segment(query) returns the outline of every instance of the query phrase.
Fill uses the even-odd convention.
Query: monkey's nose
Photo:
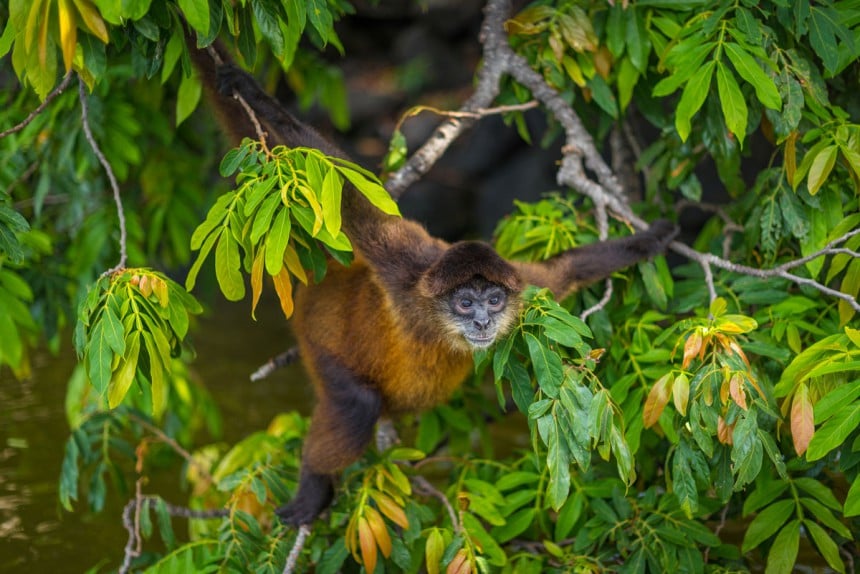
[[[489,325],[490,321],[489,317],[484,319],[476,319],[474,320],[474,324],[477,329],[481,331],[485,330]]]

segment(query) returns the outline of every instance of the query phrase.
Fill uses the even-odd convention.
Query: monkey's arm
[[[576,290],[607,277],[614,272],[654,256],[663,252],[669,243],[677,234],[677,227],[669,221],[659,220],[654,222],[648,230],[626,237],[589,244],[566,251],[546,261],[537,263],[511,262],[521,276],[525,283],[549,288],[559,300]]]

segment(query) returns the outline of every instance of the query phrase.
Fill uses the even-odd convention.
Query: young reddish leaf
[[[720,443],[728,445],[733,445],[733,439],[732,432],[733,434],[734,425],[727,425],[725,421],[722,416],[718,417],[717,436]]]
[[[657,381],[651,389],[644,405],[643,413],[644,427],[649,428],[657,422],[669,400],[671,387],[673,380],[672,374],[668,373]]]
[[[792,402],[791,415],[790,421],[793,443],[798,456],[802,456],[806,451],[815,431],[814,426],[814,413],[813,406],[809,398],[807,384],[801,383],[794,395]]]
[[[377,560],[377,547],[373,531],[366,519],[363,516],[358,523],[358,532],[361,551],[362,562],[367,572],[374,572]]]
[[[365,516],[372,531],[377,544],[384,557],[388,558],[391,554],[392,548],[392,542],[384,521],[382,517],[376,509],[369,506],[365,508]]]
[[[682,369],[686,369],[694,358],[698,355],[702,348],[703,342],[702,336],[698,329],[693,331],[686,341],[684,347],[684,354],[682,364]]]
[[[746,396],[743,376],[739,373],[735,373],[731,378],[729,384],[729,392],[734,402],[744,410],[748,409],[746,401]]]
[[[461,549],[457,553],[448,566],[446,570],[446,574],[469,574],[471,568],[465,550]]]

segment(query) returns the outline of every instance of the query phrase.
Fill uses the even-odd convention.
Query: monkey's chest
[[[407,353],[397,353],[386,356],[388,365],[385,375],[378,379],[384,402],[384,409],[391,414],[422,411],[446,402],[454,391],[460,386],[473,368],[473,361],[470,354],[450,352],[445,348],[439,349],[425,349],[411,355]]]

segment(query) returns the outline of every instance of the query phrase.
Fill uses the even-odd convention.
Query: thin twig
[[[28,125],[59,95],[68,87],[72,79],[72,74],[70,71],[64,78],[61,83],[52,90],[41,104],[34,109],[23,121],[15,126],[4,131],[0,132],[0,139],[22,130]]]
[[[299,527],[296,539],[283,569],[283,574],[292,574],[295,568],[301,551],[311,531],[310,525],[303,525]]]
[[[610,302],[613,292],[613,284],[610,278],[605,279],[605,287],[603,296],[596,304],[582,312],[579,317],[584,322],[588,316],[603,309]]]
[[[300,358],[299,346],[293,346],[282,353],[270,359],[264,364],[259,367],[250,376],[250,381],[258,381],[267,377],[277,369],[290,365]]]
[[[720,532],[725,526],[727,522],[727,515],[730,505],[727,503],[723,508],[720,514],[720,522],[716,526],[714,530],[715,536],[719,537]],[[710,547],[706,547],[703,554],[703,559],[705,563],[708,563]]]
[[[130,413],[129,418],[142,426],[147,430],[156,436],[184,459],[190,465],[196,468],[202,477],[211,483],[213,479],[209,471],[200,461],[196,459],[174,439],[166,434],[161,429],[136,415]]]
[[[439,500],[447,511],[453,527],[455,534],[461,533],[462,528],[461,524],[456,512],[447,497],[442,492],[437,489],[425,478],[419,475],[413,475],[410,479],[417,492],[426,496],[431,496]]]
[[[81,105],[83,127],[86,138],[107,175],[111,186],[116,207],[120,230],[120,261],[116,266],[104,272],[103,275],[109,275],[126,267],[127,259],[127,236],[126,223],[120,191],[116,178],[112,169],[93,136],[89,123],[88,103],[83,80],[79,76],[79,98]]]
[[[139,479],[135,498],[131,499],[124,507],[122,515],[123,525],[129,535],[125,548],[123,563],[118,570],[119,574],[127,574],[130,569],[132,559],[140,555],[141,542],[140,533],[140,512],[147,509],[159,501],[160,497],[148,495],[142,495],[139,487],[140,481]],[[168,515],[190,519],[211,519],[227,517],[230,513],[228,509],[222,509],[196,510],[185,507],[177,506],[164,502]]]

